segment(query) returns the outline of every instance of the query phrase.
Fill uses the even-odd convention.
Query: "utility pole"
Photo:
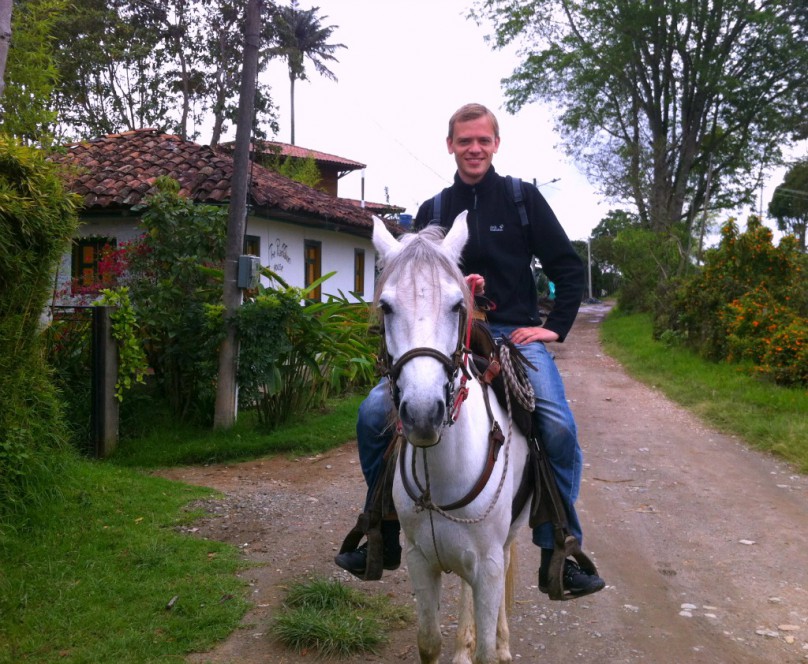
[[[246,225],[250,146],[260,40],[260,10],[261,0],[248,0],[244,26],[244,50],[236,138],[234,147],[225,262],[223,298],[226,335],[220,348],[214,420],[214,428],[220,429],[233,427],[236,419],[237,403],[237,389],[238,343],[234,318],[241,304],[242,293],[237,284],[237,276],[239,257],[243,252],[244,237]]]

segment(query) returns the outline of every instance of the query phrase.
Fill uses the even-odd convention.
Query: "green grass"
[[[322,412],[310,412],[273,431],[263,431],[257,427],[250,413],[241,414],[236,428],[226,431],[216,431],[165,420],[162,426],[150,428],[150,432],[140,438],[122,441],[111,460],[114,464],[128,467],[151,468],[212,463],[251,459],[270,454],[285,453],[301,455],[325,451],[354,438],[357,412],[364,395],[354,395],[344,398],[331,400]]]
[[[212,496],[212,491],[170,482],[104,464],[76,460],[67,469],[59,501],[30,509],[24,525],[0,531],[0,662],[4,663],[181,662],[188,651],[205,650],[234,630],[247,608],[244,584],[234,575],[241,564],[237,549],[220,543],[205,541],[175,532],[174,527],[195,517],[182,509],[192,500]]]
[[[299,653],[315,651],[325,659],[344,657],[360,652],[377,652],[387,641],[387,633],[391,628],[402,627],[413,620],[412,608],[393,604],[388,597],[381,595],[369,595],[335,581],[316,578],[308,582],[296,583],[290,588],[283,608],[275,619],[271,629],[273,636],[286,646]]]
[[[608,316],[601,329],[601,335],[606,351],[622,363],[631,374],[640,380],[657,388],[722,431],[738,435],[755,447],[775,454],[793,463],[803,472],[808,472],[808,390],[780,387],[751,375],[747,367],[734,364],[708,362],[685,348],[667,345],[653,340],[651,319],[644,315],[626,315],[614,312]]]

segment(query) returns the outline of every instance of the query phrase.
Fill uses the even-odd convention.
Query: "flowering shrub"
[[[712,359],[734,361],[749,360],[756,364],[759,372],[782,384],[798,384],[806,380],[798,358],[803,357],[805,320],[808,315],[808,291],[804,278],[807,257],[801,253],[793,237],[785,237],[777,247],[772,242],[772,232],[753,216],[742,234],[732,219],[721,228],[721,240],[718,248],[708,251],[702,271],[686,281],[677,292],[676,301],[677,318],[673,325],[677,334],[700,353]]]
[[[773,334],[758,369],[761,374],[771,378],[778,384],[792,386],[808,385],[808,323],[805,318],[794,317],[789,324],[780,329]]]

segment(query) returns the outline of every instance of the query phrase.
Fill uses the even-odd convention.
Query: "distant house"
[[[73,283],[92,283],[97,275],[99,255],[103,247],[136,238],[143,232],[138,223],[138,213],[131,210],[148,196],[158,176],[170,176],[180,183],[180,193],[200,203],[225,204],[229,202],[233,162],[230,154],[151,129],[141,129],[69,145],[64,153],[51,158],[68,166],[68,189],[83,198],[82,221],[71,254],[64,259],[57,277],[63,290]],[[369,209],[301,184],[254,164],[252,168],[248,196],[248,216],[244,251],[257,257],[292,286],[305,287],[323,275],[335,271],[336,275],[323,284],[321,295],[340,292],[369,300],[373,290],[375,253],[371,242],[372,220]]]
[[[354,171],[367,168],[365,164],[327,153],[291,144],[273,141],[254,141],[250,148],[251,157],[255,162],[267,166],[269,161],[278,157],[285,159],[300,160],[312,158],[317,166],[321,179],[316,188],[335,196],[339,196],[339,180]],[[398,206],[382,203],[343,198],[356,206],[363,207],[377,216],[389,219],[396,218],[406,209]],[[219,149],[229,154],[233,151],[233,142],[220,144]]]

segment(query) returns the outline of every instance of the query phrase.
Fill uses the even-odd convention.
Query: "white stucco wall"
[[[322,285],[323,298],[330,294],[337,295],[340,291],[354,301],[350,294],[354,287],[354,253],[357,248],[365,251],[365,291],[361,298],[367,301],[373,299],[375,252],[370,239],[345,233],[300,226],[294,224],[255,217],[249,217],[246,234],[259,237],[261,263],[279,274],[290,286],[303,287],[305,280],[304,244],[306,240],[320,241],[322,261],[321,271],[323,275],[333,271],[337,273]],[[94,219],[80,226],[76,235],[82,237],[93,236],[116,237],[119,243],[131,240],[143,233],[135,218],[110,217]],[[71,254],[69,250],[63,257],[58,274],[59,290],[64,290],[71,281]]]

